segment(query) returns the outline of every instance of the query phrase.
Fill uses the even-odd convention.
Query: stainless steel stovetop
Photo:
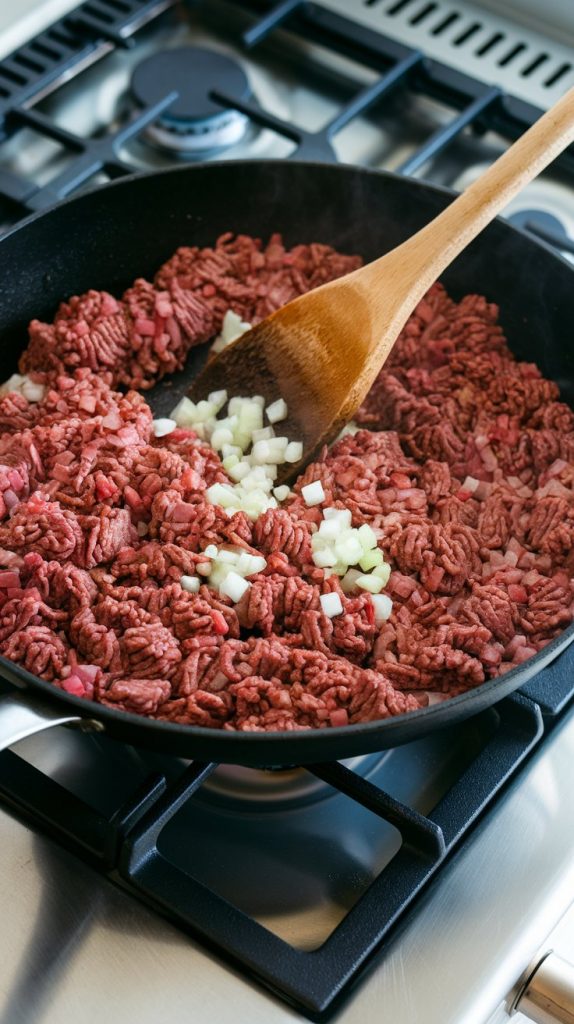
[[[323,4],[280,4],[281,9],[308,8],[313,16],[342,16],[373,42],[382,33],[398,62],[414,47],[455,74],[471,75],[476,91],[455,105],[445,86],[393,90],[352,118],[347,105],[375,89],[382,71],[355,41],[345,54],[285,26],[241,43],[241,34],[253,30],[255,4],[120,0],[88,0],[85,53],[35,93],[17,81],[31,70],[11,57],[0,69],[0,109],[20,87],[24,91],[7,120],[7,136],[0,143],[0,217],[4,226],[75,191],[98,185],[117,173],[165,167],[183,160],[290,157],[300,145],[321,145],[326,158],[324,126],[339,118],[327,143],[340,161],[416,174],[437,183],[461,189],[508,144],[504,118],[483,119],[505,93],[516,98],[507,107],[522,119],[547,106],[574,82],[574,12],[568,0],[546,0],[543,17],[535,1],[326,0]],[[574,757],[574,717],[566,712],[429,885],[335,1017],[344,1024],[501,1024],[508,1016],[519,980],[538,953],[552,947],[572,960],[574,953],[574,794],[571,782]],[[6,810],[0,810],[0,1024],[90,1024],[104,1016],[109,1023],[260,1022],[272,1024],[303,1018],[137,901],[110,880]],[[222,767],[170,827],[162,839],[167,853],[185,867],[191,850],[196,875],[297,949],[317,949],[396,852],[399,841],[394,829],[297,769],[277,774]],[[149,101],[130,85],[135,69],[161,52],[190,46],[204,48],[233,61],[248,77],[247,114],[214,99],[207,113],[184,126],[156,117],[121,135],[123,128]],[[107,814],[109,801],[153,771],[176,773],[182,766],[64,730],[18,744],[17,754]],[[429,813],[472,757],[473,726],[370,758],[351,767],[421,813]],[[574,247],[574,169],[561,162],[526,190],[506,211],[520,225],[553,237],[568,257]],[[0,8],[0,59],[23,45],[25,59],[42,63],[42,46],[66,53],[66,29],[49,27],[55,20],[79,14],[71,0],[22,0]],[[90,163],[89,139],[103,139],[109,131],[119,133],[114,168]],[[105,33],[110,17],[125,17],[127,26],[115,39]],[[79,165],[72,139],[85,140],[87,156]]]
[[[551,948],[571,960],[574,945],[574,794],[571,782],[574,753],[574,717],[570,716],[476,831],[471,842],[438,877],[386,951],[334,1018],[344,1024],[390,1021],[403,1024],[499,1024],[506,1020],[520,978],[539,953]],[[144,1024],[196,1022],[283,1024],[303,1018],[134,900],[67,851],[0,812],[0,902],[3,926],[0,932],[0,1021],[4,1024],[92,1024],[103,1017],[111,1024],[134,1020]],[[244,868],[248,898],[255,899],[252,862],[262,870],[261,894],[274,891],[275,911],[264,921],[269,928],[303,944],[315,944],[336,922],[354,886],[362,885],[372,868],[373,849],[383,859],[392,852],[392,843],[336,804],[340,797],[316,798],[303,815],[294,807],[255,805],[267,789],[260,778],[248,782],[253,805],[239,812],[208,797],[168,840],[183,850],[203,841],[196,824],[216,821],[220,837],[214,863],[202,865],[207,875],[217,867],[224,890],[233,889],[238,863]],[[18,751],[56,774],[82,770],[82,738],[61,729],[59,735],[21,742]],[[426,741],[404,747],[394,770],[405,789],[419,784],[433,757]],[[240,823],[241,831],[259,833],[259,849],[237,848],[233,831]],[[297,789],[297,778],[283,782],[283,798]],[[267,906],[261,898],[259,910],[264,920]],[[278,869],[282,888],[271,880]],[[230,786],[223,773],[220,789]],[[516,1015],[516,1024],[526,1024],[526,1018]],[[109,772],[119,771],[112,757]],[[102,789],[97,777],[91,787]]]

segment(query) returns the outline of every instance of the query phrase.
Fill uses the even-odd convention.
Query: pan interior
[[[91,288],[105,288],[118,296],[137,276],[150,276],[179,245],[208,245],[226,231],[243,232],[267,239],[273,231],[282,231],[287,245],[318,240],[370,260],[394,247],[427,222],[449,202],[449,193],[421,183],[349,167],[269,161],[213,164],[139,176],[72,200],[21,225],[0,242],[4,270],[0,284],[0,350],[8,376],[26,342],[26,324],[34,317],[49,320],[61,300]],[[542,245],[499,221],[490,226],[449,269],[442,279],[454,299],[473,291],[500,305],[500,319],[516,357],[537,363],[544,375],[558,382],[564,399],[574,406],[574,350],[570,340],[574,297],[572,268]],[[486,684],[462,702],[457,698],[412,719],[412,729],[391,720],[343,730],[363,737],[351,751],[379,749],[461,714],[456,708],[465,705],[465,715],[479,710],[485,700],[494,701],[526,680],[536,667],[528,664],[523,672],[513,672],[497,686]],[[162,725],[139,721],[135,716],[98,709],[98,713],[120,731],[122,718],[142,741],[196,751],[202,730],[180,727],[188,741],[173,739],[177,730],[164,728],[165,739],[160,739]],[[185,391],[206,354],[196,350],[182,373],[159,384],[147,397],[156,415],[165,415]],[[315,737],[316,756],[308,736],[283,737],[281,762],[305,762],[333,748],[325,732]],[[243,760],[239,746],[249,744],[250,737],[219,733],[216,741],[210,729],[210,749],[218,760]],[[344,742],[338,739],[340,751],[346,753]]]

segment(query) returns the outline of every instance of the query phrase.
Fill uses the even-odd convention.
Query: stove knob
[[[519,1012],[537,1024],[574,1024],[574,965],[566,961],[551,950],[541,958],[521,989],[512,1007],[512,1012]]]

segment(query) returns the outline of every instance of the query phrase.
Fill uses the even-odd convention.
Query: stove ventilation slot
[[[574,61],[572,48],[539,30],[520,24],[518,11],[513,6],[513,16],[493,12],[478,4],[461,0],[457,3],[447,0],[324,0],[323,5],[422,52],[451,67],[480,79],[543,109],[547,108],[574,83]],[[573,31],[572,10],[569,0],[564,5],[564,26],[554,25],[555,32],[566,40]]]

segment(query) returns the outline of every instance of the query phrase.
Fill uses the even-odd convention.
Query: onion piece
[[[236,572],[230,570],[227,574],[219,587],[220,593],[224,596],[230,597],[233,602],[236,604],[251,586],[251,583],[246,580]]]
[[[302,458],[303,452],[303,446],[301,442],[291,441],[287,446],[285,453],[285,462],[291,464],[295,464]]]
[[[271,424],[284,420],[288,414],[288,408],[286,402],[281,398],[269,405],[266,409],[267,418]]]
[[[190,593],[198,593],[201,583],[200,579],[196,576],[184,575],[180,579],[180,584],[183,590]]]
[[[322,503],[326,497],[322,484],[320,480],[316,480],[302,487],[301,493],[305,502],[309,508]]]
[[[323,509],[323,518],[326,520],[337,520],[342,526],[351,527],[352,519],[352,515],[350,509],[341,509],[333,507],[328,507]]]
[[[321,595],[319,599],[323,613],[330,618],[332,618],[342,613],[344,609],[339,595],[335,592],[325,594]]]
[[[359,576],[356,580],[356,584],[359,588],[367,591],[372,594],[378,594],[383,588],[383,581],[372,573],[368,575],[364,574]]]
[[[466,477],[462,484],[462,489],[471,493],[471,494],[475,493],[479,485],[480,481],[472,476],[466,476]]]
[[[273,488],[273,493],[276,499],[281,502],[285,501],[292,493],[288,485],[281,485],[281,486]]]
[[[392,600],[386,595],[378,593],[380,594],[372,594],[371,598],[375,611],[375,622],[377,625],[388,620],[392,612],[393,604]]]

